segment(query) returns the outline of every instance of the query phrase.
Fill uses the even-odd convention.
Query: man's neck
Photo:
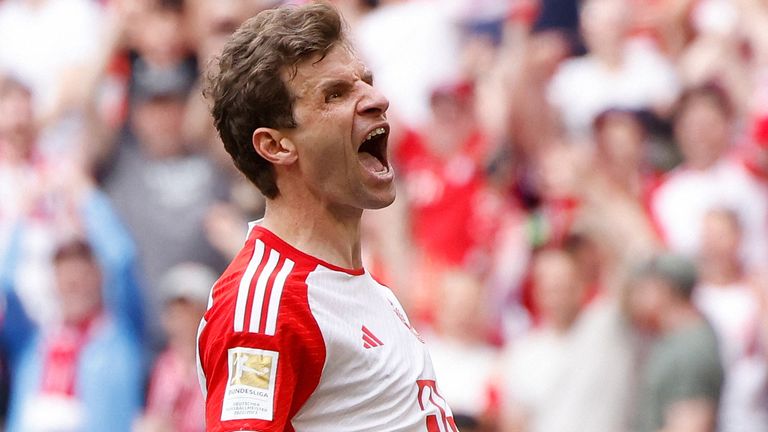
[[[294,247],[305,253],[337,266],[352,269],[362,268],[360,230],[361,210],[342,209],[320,202],[309,196],[297,197],[286,194],[273,200],[268,200],[264,218],[261,225]]]
[[[99,307],[91,311],[73,316],[63,318],[62,323],[63,327],[83,333],[87,332],[91,325],[101,314],[102,309]]]
[[[691,170],[698,171],[705,171],[709,170],[714,167],[722,160],[723,160],[723,156],[717,156],[715,157],[707,158],[703,158],[699,160],[688,160],[684,162],[684,166]]]
[[[676,306],[667,311],[667,312],[661,321],[661,329],[663,333],[668,334],[681,329],[692,325],[701,321],[701,315],[691,303],[681,303]]]
[[[609,43],[605,45],[594,49],[590,51],[592,55],[598,59],[602,64],[612,71],[619,70],[623,65],[624,47],[623,43],[618,42],[616,43]]]

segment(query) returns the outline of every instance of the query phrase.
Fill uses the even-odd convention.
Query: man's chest
[[[404,311],[393,295],[380,287],[370,286],[359,286],[346,291],[338,290],[325,290],[315,294],[310,287],[310,304],[313,315],[319,326],[326,348],[326,362],[323,374],[323,379],[333,379],[339,383],[350,382],[377,377],[383,379],[412,374],[415,369],[421,370],[428,356],[423,340],[409,322]]]
[[[325,419],[334,419],[336,430],[383,430],[384,424],[393,425],[401,421],[401,430],[410,430],[412,426],[424,424],[425,409],[419,406],[420,388],[434,382],[435,376],[427,350],[420,336],[410,325],[404,312],[394,296],[385,291],[371,292],[368,296],[340,295],[339,290],[327,290],[313,295],[310,285],[310,305],[323,337],[326,350],[325,362],[318,386],[295,420],[293,425],[301,425],[308,430],[321,430],[332,425],[324,423]]]

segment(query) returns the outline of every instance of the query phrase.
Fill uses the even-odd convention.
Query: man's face
[[[187,347],[194,348],[194,343],[199,323],[205,312],[206,308],[204,304],[198,304],[185,299],[177,299],[167,303],[163,317],[163,325],[170,344],[175,348],[182,348]]]
[[[597,133],[597,144],[607,164],[617,164],[621,166],[638,166],[641,161],[644,136],[642,127],[635,118],[628,114],[619,113],[609,115],[606,119],[602,129]]]
[[[534,301],[542,316],[548,323],[561,327],[568,327],[577,315],[582,305],[584,291],[578,273],[575,262],[562,252],[545,252],[536,258],[533,268],[534,296]]]
[[[137,102],[133,110],[133,130],[137,137],[143,150],[152,157],[157,158],[173,157],[183,153],[184,149],[182,140],[185,109],[184,101],[177,96],[158,96],[145,101]]]
[[[728,120],[722,111],[711,98],[704,96],[697,96],[689,102],[675,123],[675,133],[681,152],[686,163],[693,168],[704,169],[717,161],[727,149],[729,141],[729,127]]]
[[[29,145],[34,135],[34,120],[31,95],[26,91],[19,89],[10,89],[0,96],[0,140],[8,140],[9,143],[22,146]],[[24,148],[18,149],[24,151]]]
[[[339,43],[321,61],[318,55],[298,65],[295,77],[291,78],[290,70],[284,71],[283,78],[294,98],[294,116],[297,123],[297,128],[283,130],[285,136],[295,144],[298,157],[298,168],[304,182],[313,194],[328,205],[351,209],[377,209],[391,204],[395,198],[394,173],[387,156],[387,141],[389,133],[389,125],[385,119],[389,101],[372,86],[372,75],[348,47]]]
[[[101,306],[101,275],[97,264],[91,259],[83,257],[74,256],[64,258],[56,263],[55,270],[56,286],[60,304],[60,310],[64,321],[74,323],[80,322],[91,317]]]
[[[630,315],[635,325],[644,330],[654,332],[659,330],[659,322],[661,313],[668,301],[670,289],[666,282],[658,278],[652,277],[646,277],[634,282],[631,288],[629,302],[629,307]]]

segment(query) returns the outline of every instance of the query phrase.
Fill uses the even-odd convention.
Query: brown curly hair
[[[347,41],[342,18],[334,7],[324,2],[318,2],[300,6],[288,6],[264,11],[242,24],[225,45],[222,53],[207,74],[204,94],[212,103],[211,111],[215,126],[236,167],[268,198],[275,198],[279,194],[273,165],[256,153],[252,143],[253,132],[260,127],[279,128],[293,128],[297,126],[293,114],[294,97],[281,77],[281,73],[288,68],[295,74],[297,64],[316,55],[323,57],[336,45]]]

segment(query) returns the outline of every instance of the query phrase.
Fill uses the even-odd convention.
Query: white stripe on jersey
[[[251,259],[248,264],[246,269],[240,282],[239,287],[234,317],[234,332],[243,332],[243,330],[247,303],[251,282],[258,267],[263,257],[265,246],[261,239],[255,242],[254,252]]]
[[[202,318],[197,331],[196,340],[195,350],[196,354],[196,368],[198,380],[203,396],[207,398],[207,381],[204,373],[201,359],[200,354],[200,336],[207,323],[205,319],[206,318]]]
[[[265,266],[259,276],[255,288],[255,293],[253,299],[253,303],[251,307],[251,311],[249,331],[253,333],[258,333],[261,320],[261,315],[265,294],[267,284],[269,279],[274,271],[280,256],[278,252],[272,249],[269,254],[268,260]]]
[[[276,327],[276,323],[279,309],[280,302],[285,282],[288,275],[292,270],[295,263],[291,260],[286,258],[280,270],[275,279],[270,298],[269,303],[265,330],[265,334],[274,336]]]

